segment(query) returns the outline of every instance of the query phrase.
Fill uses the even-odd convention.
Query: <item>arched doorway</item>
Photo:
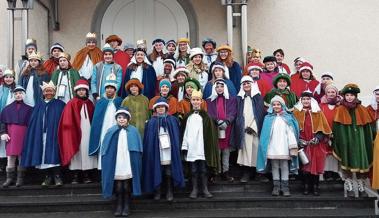
[[[134,43],[139,39],[146,39],[149,46],[154,39],[159,37],[166,40],[171,39],[175,40],[180,37],[189,37],[193,43],[198,43],[197,32],[198,26],[192,6],[188,1],[182,0],[172,1],[174,0],[103,0],[98,6],[95,12],[91,30],[101,34],[98,37],[103,46],[106,37],[111,34],[118,34],[125,42]]]

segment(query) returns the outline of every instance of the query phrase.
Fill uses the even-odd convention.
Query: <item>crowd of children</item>
[[[333,82],[334,76],[329,72],[322,73],[320,82],[316,78],[312,64],[306,59],[299,57],[294,60],[294,71],[283,62],[284,54],[283,49],[278,49],[261,61],[262,52],[258,49],[248,49],[248,64],[242,68],[233,58],[232,49],[228,44],[217,47],[214,39],[206,38],[202,43],[202,47],[190,48],[190,40],[182,37],[176,41],[157,39],[152,42],[152,51],[148,56],[146,41],[139,39],[134,49],[129,46],[122,50],[122,40],[116,35],[109,36],[102,50],[98,48],[95,33],[87,33],[85,47],[78,51],[72,63],[62,44],[56,43],[50,48],[50,59],[44,62],[37,50],[36,40],[29,39],[25,46],[25,54],[19,62],[18,72],[8,69],[1,72],[0,101],[0,158],[6,158],[6,180],[2,187],[23,186],[26,169],[33,167],[43,172],[42,186],[63,186],[62,169],[69,169],[72,184],[93,182],[94,170],[100,170],[103,197],[116,196],[115,216],[128,216],[131,194],[153,193],[154,199],[159,200],[163,191],[168,202],[174,199],[174,187],[183,188],[187,181],[193,186],[189,197],[194,199],[201,195],[209,199],[213,196],[207,186],[218,178],[232,183],[236,174],[230,166],[234,164],[239,166],[240,182],[247,183],[252,177],[266,183],[272,177],[272,196],[291,196],[289,182],[293,176],[300,174],[303,181],[303,194],[320,195],[319,182],[321,174],[325,180],[343,179],[346,194],[353,197],[356,189],[361,197],[367,196],[365,191],[371,179],[373,189],[379,189],[379,108],[379,86],[374,88],[372,102],[368,107],[363,106],[358,98],[361,89],[355,84],[347,84],[339,91]]]

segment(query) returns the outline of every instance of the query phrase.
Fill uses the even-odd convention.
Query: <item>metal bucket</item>
[[[226,131],[222,129],[219,129],[218,132],[218,137],[219,139],[223,139],[226,138]]]
[[[309,162],[309,160],[304,150],[305,149],[301,149],[298,151],[298,155],[300,160],[303,165],[307,165]]]

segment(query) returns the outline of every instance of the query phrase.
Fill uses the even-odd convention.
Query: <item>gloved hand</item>
[[[245,133],[251,135],[256,135],[256,132],[250,127],[246,127],[245,129]]]
[[[8,134],[5,134],[1,135],[0,139],[1,137],[1,140],[8,142],[9,140],[10,142],[10,138]]]
[[[311,139],[310,142],[311,145],[315,145],[319,143],[319,139],[316,137],[315,137]]]
[[[299,139],[299,145],[300,147],[304,147],[308,145],[307,141],[303,140],[304,139]]]
[[[97,100],[99,96],[97,93],[93,93],[93,95],[92,93],[93,99]]]
[[[219,129],[225,130],[227,127],[227,122],[222,120],[219,120],[223,122],[218,122],[218,125]]]

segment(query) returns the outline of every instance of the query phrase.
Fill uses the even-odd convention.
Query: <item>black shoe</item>
[[[208,182],[210,184],[216,184],[216,176],[215,175],[211,175],[210,177],[209,175]]]
[[[91,178],[90,177],[90,176],[88,172],[84,172],[83,175],[83,182],[84,184],[88,184],[93,182]]]
[[[233,182],[234,180],[234,178],[230,176],[229,175],[228,171],[223,173],[222,173],[221,177],[224,181]]]
[[[79,176],[78,172],[75,172],[73,175],[72,181],[71,184],[76,185],[74,184],[79,184]]]
[[[7,168],[6,171],[6,181],[2,184],[3,188],[7,188],[12,185],[13,185],[15,181],[16,171],[15,173],[15,168]]]
[[[303,176],[303,195],[307,195],[309,194],[309,190],[310,186],[309,185],[310,179],[310,175],[306,173]]]
[[[256,177],[255,179],[260,182],[264,183],[268,183],[270,180],[263,174],[258,173],[257,172]]]
[[[192,190],[189,196],[189,198],[194,199],[196,199],[198,196],[198,178],[197,174],[196,174],[192,176],[192,181],[191,179],[192,185]]]
[[[62,179],[60,175],[55,175],[54,178],[54,182],[56,187],[59,187],[63,185],[63,183]]]
[[[319,175],[312,175],[312,180],[313,190],[313,194],[314,196],[318,196],[320,195],[319,190]]]
[[[313,185],[313,195],[316,196],[320,196],[319,190],[319,186],[317,185]]]
[[[124,203],[123,189],[122,182],[120,181],[116,181],[115,184],[115,189],[116,201],[116,205],[114,213],[114,216],[118,217],[122,216],[123,205]]]
[[[161,187],[159,186],[155,191],[154,196],[154,200],[160,200],[161,196]]]
[[[130,186],[127,181],[122,182],[124,183],[124,194],[123,205],[123,209],[121,215],[123,217],[127,217],[130,213],[129,207],[130,201]]]
[[[24,183],[24,178],[26,169],[21,167],[18,167],[17,172],[16,187],[21,187]]]
[[[214,196],[209,192],[208,187],[208,179],[206,174],[204,172],[201,176],[202,188],[203,194],[205,198],[211,198]]]
[[[166,193],[166,197],[167,201],[171,201],[169,202],[173,201],[173,187],[172,183],[171,176],[167,176],[166,179],[166,189],[167,189]]]
[[[42,187],[47,187],[51,185],[52,181],[52,179],[50,175],[46,175],[44,180],[41,184]]]

